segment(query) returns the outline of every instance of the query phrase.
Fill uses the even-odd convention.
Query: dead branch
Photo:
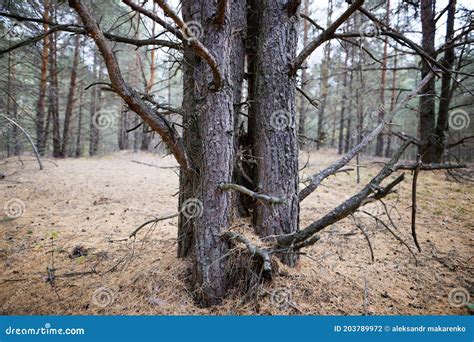
[[[262,262],[262,271],[265,276],[270,276],[272,272],[272,266],[271,262],[270,251],[259,247],[255,246],[252,242],[242,235],[234,232],[228,231],[223,234],[223,238],[230,241],[234,241],[242,243],[246,246],[253,258],[254,257],[258,257]]]
[[[113,88],[117,92],[133,111],[140,115],[145,122],[155,131],[160,135],[171,151],[184,171],[190,172],[190,164],[182,141],[177,133],[166,120],[145,103],[137,93],[126,84],[121,74],[121,70],[115,55],[105,38],[97,23],[90,13],[86,6],[83,5],[80,0],[69,0],[69,4],[79,15],[88,31],[92,36],[104,59]]]
[[[37,161],[39,165],[39,169],[42,170],[43,170],[43,166],[38,152],[34,143],[31,137],[26,130],[13,120],[6,116],[0,113],[0,115],[18,128],[24,133],[27,138],[29,142],[32,147],[34,153],[36,157]]]
[[[260,194],[252,191],[248,189],[243,186],[231,183],[222,183],[218,186],[220,190],[233,190],[238,191],[251,197],[255,199],[260,200],[267,202],[271,204],[279,204],[284,203],[285,199],[283,198],[276,197],[263,194]]]
[[[434,75],[434,73],[430,73],[391,111],[388,115],[386,121],[381,122],[371,133],[364,137],[364,139],[350,151],[340,159],[333,164],[311,177],[311,181],[309,185],[300,191],[299,196],[299,200],[300,202],[310,195],[319,185],[323,180],[331,175],[336,171],[344,166],[367,146],[381,133],[387,122],[391,122],[397,112],[407,104]]]
[[[413,257],[415,261],[415,265],[417,266],[418,265],[418,261],[415,254],[408,244],[401,238],[393,232],[387,224],[382,220],[376,216],[370,213],[365,211],[360,211],[370,216],[376,220],[376,222],[378,222],[382,224],[391,234],[393,236],[402,244],[405,246]]]
[[[295,75],[297,71],[314,50],[326,41],[331,38],[334,33],[357,9],[363,5],[364,0],[356,0],[343,14],[326,29],[317,37],[307,45],[295,59],[292,64],[289,74],[291,76]]]
[[[174,214],[158,218],[156,218],[152,220],[150,220],[144,223],[134,230],[129,236],[129,238],[135,237],[138,232],[145,227],[150,224],[154,224],[160,221],[161,221],[177,217],[179,216],[179,213],[175,213],[177,214]]]
[[[302,94],[310,103],[313,106],[317,109],[321,108],[320,107],[320,103],[319,101],[312,98],[302,89],[300,87],[296,87],[296,90]]]
[[[351,216],[357,228],[361,231],[365,238],[368,244],[370,252],[371,257],[371,261],[373,264],[375,260],[374,255],[373,248],[369,237],[361,223],[358,222],[353,214],[351,214]]]
[[[179,166],[159,166],[147,163],[134,160],[132,160],[130,161],[138,164],[143,165],[144,165],[157,168],[164,169],[173,169]]]
[[[446,147],[446,149],[448,149],[452,148],[461,144],[464,144],[465,141],[472,139],[474,139],[474,136],[467,136],[469,137],[465,137],[454,143],[448,144]]]
[[[204,60],[208,64],[212,71],[214,79],[214,89],[217,90],[221,88],[223,81],[222,74],[219,68],[218,64],[216,60],[209,51],[196,37],[192,37],[192,39],[188,39],[188,41],[193,48],[196,54]],[[165,0],[154,0],[163,10],[166,16],[170,17],[177,25],[183,32],[188,32],[187,25],[168,5]]]
[[[348,199],[321,218],[311,224],[304,229],[291,235],[284,235],[277,237],[277,244],[280,246],[287,246],[304,241],[328,226],[343,219],[357,210],[367,198],[376,199],[382,198],[391,193],[394,187],[404,180],[404,173],[384,187],[380,186],[381,182],[395,171],[394,166],[410,142],[405,142],[386,165],[382,169],[360,192]]]
[[[422,171],[447,170],[458,169],[466,168],[468,166],[465,164],[435,164],[437,163],[428,164],[420,163],[419,169]],[[414,170],[418,167],[418,163],[397,163],[394,168],[397,170]]]
[[[165,29],[174,35],[181,40],[184,41],[185,39],[183,36],[182,32],[165,21],[152,12],[146,9],[142,6],[135,4],[133,1],[129,0],[122,0],[122,4],[123,3],[127,5],[134,10],[146,16],[160,25]]]

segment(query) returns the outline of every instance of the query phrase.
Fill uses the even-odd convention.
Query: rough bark
[[[258,43],[258,54],[256,58],[254,97],[256,111],[254,137],[254,154],[257,162],[256,185],[257,192],[265,193],[270,196],[285,198],[285,203],[271,206],[265,203],[257,202],[254,214],[257,233],[263,238],[268,238],[275,235],[290,234],[298,231],[299,212],[298,199],[298,149],[296,129],[296,109],[295,99],[296,79],[289,75],[289,67],[296,54],[298,16],[289,17],[288,12],[284,10],[287,1],[279,0],[267,0],[260,2],[259,15],[261,24]],[[296,261],[295,255],[287,254],[281,256],[282,260],[292,266]]]
[[[198,106],[205,106],[206,110],[203,114],[200,129],[202,144],[201,164],[197,194],[202,204],[202,214],[195,218],[194,279],[199,303],[204,306],[208,306],[220,303],[226,292],[229,285],[225,276],[229,245],[222,235],[226,232],[230,224],[231,216],[231,193],[219,190],[219,184],[232,181],[234,144],[233,139],[234,118],[232,81],[230,81],[232,52],[230,45],[232,38],[232,27],[225,19],[223,25],[215,25],[212,20],[215,16],[217,11],[216,5],[206,0],[194,0],[193,4],[201,15],[200,21],[205,33],[202,42],[219,62],[219,69],[222,73],[222,82],[218,87],[213,81],[213,76],[212,68],[201,59],[196,61],[194,77],[196,83],[195,96]]]
[[[201,166],[201,154],[202,148],[199,127],[202,118],[204,106],[198,111],[196,107],[194,91],[195,87],[194,76],[194,71],[197,58],[193,48],[187,44],[184,46],[183,57],[184,61],[183,66],[183,99],[182,103],[183,115],[183,142],[187,152],[189,160],[195,168],[194,172],[187,172],[181,168],[180,171],[179,216],[178,223],[178,247],[177,251],[178,257],[183,258],[189,256],[193,249],[195,239],[194,238],[195,228],[194,230],[195,219],[186,215],[183,209],[188,202],[197,197],[197,190],[199,177],[198,173]],[[195,11],[191,1],[184,1],[182,8],[183,19],[187,22],[195,20],[192,15]]]
[[[431,79],[423,88],[419,103],[420,117],[419,123],[420,149],[421,160],[425,163],[435,162],[433,146],[438,143],[435,134],[435,80]],[[427,55],[434,57],[435,49],[435,0],[421,0],[422,45],[422,48]],[[431,72],[431,66],[427,60],[423,58],[421,62],[421,76],[423,78]]]

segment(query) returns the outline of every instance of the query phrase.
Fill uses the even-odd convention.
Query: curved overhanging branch
[[[34,152],[39,165],[39,169],[42,170],[43,170],[43,166],[38,152],[36,147],[31,137],[26,130],[13,120],[6,116],[0,113],[0,115],[18,128],[24,133],[27,138],[29,142],[32,147],[33,151]]]
[[[122,0],[122,4],[123,3],[127,5],[132,9],[146,16],[160,25],[165,29],[174,35],[181,40],[184,41],[185,39],[181,31],[175,27],[174,27],[156,15],[154,13],[135,3],[131,0]]]
[[[405,106],[421,89],[434,75],[434,73],[430,73],[397,105],[387,117],[385,121],[382,122],[356,146],[340,159],[333,164],[314,175],[311,178],[310,184],[299,192],[299,200],[300,202],[310,195],[319,185],[323,180],[331,175],[344,166],[367,146],[380,134],[387,123],[392,121],[397,112]]]
[[[190,164],[183,144],[181,139],[177,133],[165,119],[156,112],[132,89],[126,84],[121,74],[121,71],[117,60],[103,33],[87,8],[82,4],[80,0],[69,0],[69,4],[79,15],[88,31],[91,35],[104,59],[112,86],[115,92],[126,102],[130,109],[137,113],[150,127],[159,134],[185,172],[190,171]]]
[[[223,84],[223,78],[217,62],[213,55],[209,51],[196,37],[191,37],[188,41],[197,55],[203,59],[208,64],[211,69],[213,75],[214,81],[213,89],[216,90],[220,89]],[[187,32],[188,30],[187,25],[168,5],[165,0],[154,0],[163,10],[166,16],[170,17],[183,32]]]
[[[292,64],[289,74],[291,76],[295,75],[297,71],[308,57],[310,56],[313,51],[326,41],[332,38],[333,35],[338,28],[360,7],[364,4],[364,0],[356,0],[343,14],[326,29],[317,37],[306,46],[295,59]]]
[[[43,39],[47,36],[55,32],[60,31],[74,33],[84,35],[88,35],[88,30],[82,26],[74,24],[60,24],[40,18],[32,18],[6,12],[0,10],[0,16],[11,18],[21,22],[31,22],[47,24],[50,26],[50,29],[39,34],[12,45],[4,49],[0,50],[0,55],[28,45],[33,44]],[[121,36],[105,32],[103,32],[105,38],[111,41],[132,45],[138,47],[153,45],[171,48],[178,50],[182,50],[181,44],[171,41],[151,38],[147,39],[135,39]]]

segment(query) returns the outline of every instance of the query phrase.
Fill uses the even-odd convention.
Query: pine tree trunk
[[[71,120],[74,105],[75,101],[75,93],[77,73],[78,61],[79,61],[80,35],[75,35],[75,44],[73,60],[70,82],[69,90],[65,114],[63,132],[63,137],[61,149],[61,157],[67,157],[69,149],[69,142],[70,138],[69,136]]]
[[[419,104],[420,116],[419,127],[420,143],[419,152],[423,163],[431,163],[436,161],[433,146],[439,143],[436,138],[435,131],[435,78],[432,78],[421,90],[421,94]],[[423,50],[430,56],[434,56],[435,46],[435,13],[434,9],[435,5],[435,0],[421,0],[422,43]],[[426,77],[431,71],[431,65],[424,59],[421,60],[421,78]]]
[[[100,90],[97,89],[97,86],[93,86],[91,92],[90,115],[90,131],[89,152],[89,156],[96,156],[98,152],[98,148],[100,135],[99,124],[99,104]],[[93,77],[93,81],[96,82],[99,80],[100,70],[100,63],[98,59],[98,55],[97,51],[94,55]]]
[[[306,106],[302,104],[301,107],[299,121],[298,129],[299,139],[299,145],[300,149],[305,149],[305,141],[304,137],[306,136]],[[309,24],[308,20],[303,20],[303,46],[307,46],[308,42]],[[308,83],[307,68],[303,68],[301,76],[301,88],[304,92]],[[307,17],[309,14],[309,0],[305,0],[304,5],[304,13]]]
[[[388,48],[388,37],[385,37],[384,42],[384,49],[382,62],[381,81],[380,104],[378,112],[378,116],[379,122],[384,121],[385,113],[385,94],[387,66]],[[380,157],[383,155],[384,145],[384,134],[379,134],[377,138],[375,154]],[[390,10],[390,0],[387,0],[386,7],[386,22],[389,26]]]
[[[288,1],[278,0],[266,0],[260,2],[260,25],[258,47],[258,54],[256,58],[254,98],[255,104],[255,126],[253,139],[254,143],[254,155],[257,162],[256,175],[257,191],[268,195],[285,198],[285,203],[272,206],[266,203],[258,202],[254,213],[257,233],[263,238],[282,234],[289,234],[298,230],[299,215],[298,192],[298,146],[296,128],[296,106],[295,99],[296,79],[288,75],[289,67],[296,54],[298,17],[294,14],[290,16],[285,7]],[[280,258],[289,265],[294,265],[297,259],[295,255],[286,254]]]
[[[59,110],[59,92],[58,79],[57,56],[56,46],[57,44],[57,34],[53,33],[51,36],[50,53],[50,98],[50,102],[49,104],[51,112],[51,117],[53,132],[53,156],[56,158],[61,156],[61,138],[60,133]],[[52,7],[52,17],[55,18],[56,16],[56,9]]]
[[[226,255],[229,249],[228,242],[223,239],[222,234],[229,228],[231,217],[231,193],[219,190],[219,184],[232,181],[234,153],[233,135],[234,121],[232,80],[230,80],[232,52],[230,45],[232,38],[232,26],[226,18],[222,26],[215,24],[213,19],[217,10],[216,4],[205,0],[193,0],[193,6],[196,14],[202,16],[198,19],[206,33],[201,39],[203,43],[219,62],[223,80],[222,88],[217,91],[212,90],[212,78],[208,65],[201,60],[196,62],[194,76],[196,86],[194,93],[197,108],[205,108],[201,116],[200,132],[202,144],[201,164],[199,170],[199,182],[197,190],[197,198],[202,204],[202,214],[195,217],[194,276],[198,300],[201,305],[208,306],[220,303],[226,292],[229,285],[225,276],[227,259]]]
[[[41,71],[39,89],[36,118],[35,122],[36,128],[37,144],[37,148],[40,155],[44,157],[45,151],[45,143],[46,145],[45,136],[45,104],[47,85],[48,81],[47,76],[48,62],[49,58],[50,40],[48,35],[43,38],[43,44],[41,56]],[[43,18],[45,21],[49,21],[49,0],[44,0],[44,7]],[[43,27],[44,31],[47,31],[49,29],[49,25],[44,22]]]
[[[450,104],[452,96],[451,75],[447,73],[443,73],[441,83],[441,89],[436,128],[435,130],[436,142],[433,148],[433,160],[438,163],[442,162],[446,144],[446,135],[448,128],[448,120]],[[456,0],[450,0],[449,4],[446,27],[446,36],[445,41],[448,46],[451,42],[450,41],[454,35],[454,25],[456,10]],[[444,55],[443,64],[448,70],[452,69],[455,58],[454,48],[453,47],[447,48]]]

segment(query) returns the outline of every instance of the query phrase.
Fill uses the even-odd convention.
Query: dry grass
[[[6,314],[319,314],[464,314],[467,309],[450,306],[447,295],[454,288],[473,290],[473,186],[446,181],[443,172],[422,173],[419,179],[419,195],[418,236],[423,252],[417,253],[418,267],[406,249],[385,230],[360,213],[356,215],[368,230],[375,254],[375,262],[371,264],[367,242],[350,219],[346,219],[322,232],[320,242],[308,249],[296,268],[291,269],[280,266],[280,276],[270,283],[263,283],[249,299],[236,289],[232,291],[222,305],[208,309],[196,307],[188,290],[189,266],[187,261],[176,259],[177,218],[160,222],[156,226],[142,230],[135,241],[126,240],[127,235],[145,221],[155,216],[165,216],[176,212],[178,181],[174,161],[169,157],[161,159],[151,154],[119,153],[111,156],[94,159],[71,159],[46,162],[46,169],[40,172],[29,157],[23,167],[13,158],[0,169],[8,177],[0,181],[1,205],[16,197],[26,204],[24,215],[14,220],[0,219],[1,241],[0,312]],[[325,181],[323,185],[301,204],[301,227],[305,226],[358,190],[380,168],[370,159],[364,159],[361,185],[355,184],[355,173],[337,175]],[[410,191],[411,175],[407,172],[407,179],[385,203],[391,207],[398,234],[414,249],[410,233]],[[311,155],[309,168],[303,170],[301,178],[318,170],[337,158],[331,151]],[[248,223],[241,221],[235,223],[235,229],[248,232]],[[48,281],[48,268],[54,268],[55,282]],[[153,164],[161,168],[134,163],[131,159]],[[97,274],[74,275],[74,273],[95,270]],[[369,210],[381,210],[377,205]]]

